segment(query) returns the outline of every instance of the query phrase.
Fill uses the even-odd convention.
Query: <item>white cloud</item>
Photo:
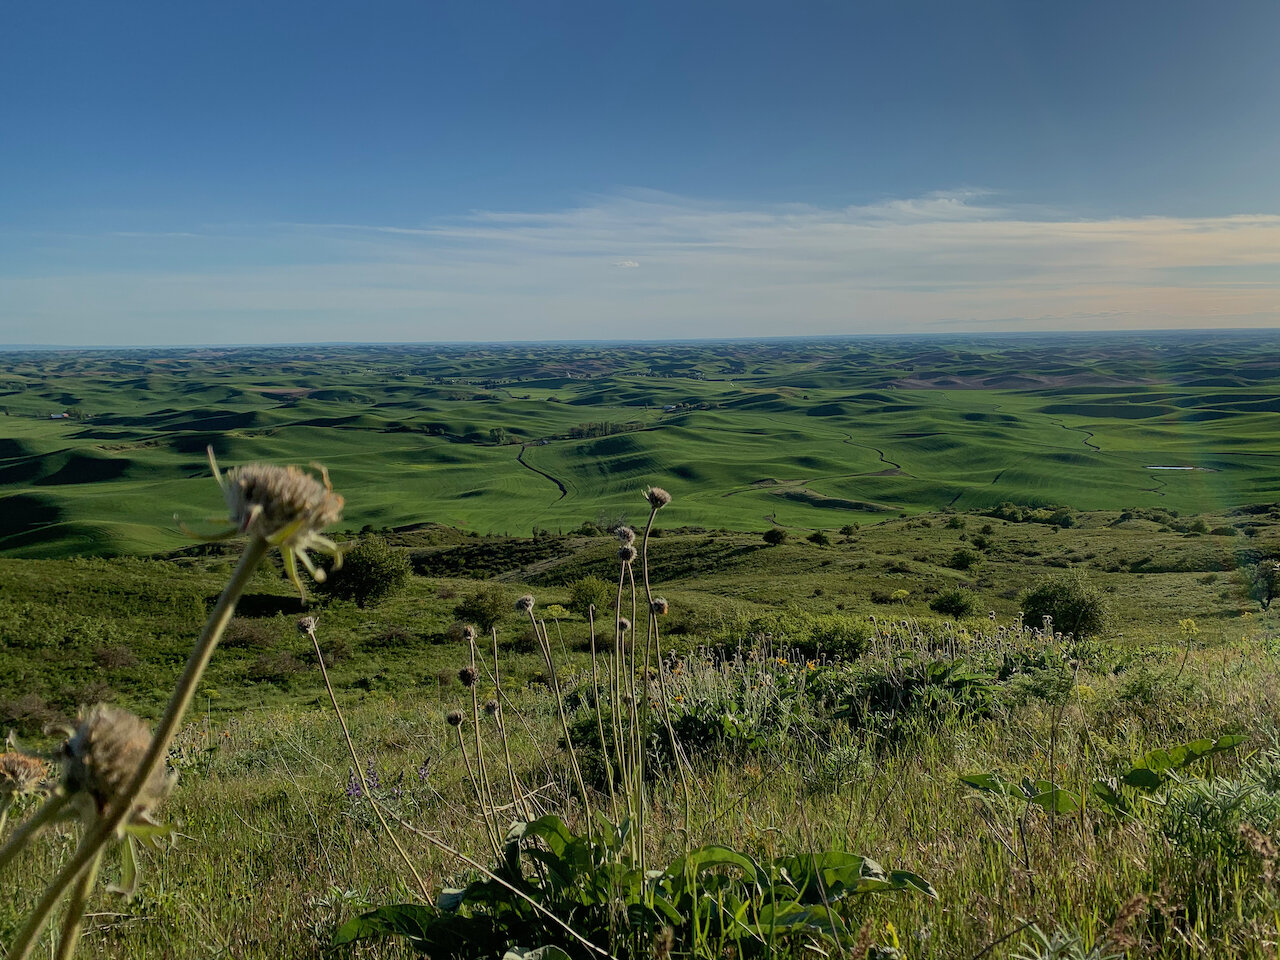
[[[54,335],[64,342],[145,341],[525,339],[718,336],[921,331],[1280,325],[1280,217],[1264,214],[1186,219],[1158,217],[1084,220],[1000,203],[993,193],[971,190],[836,209],[807,206],[725,206],[649,192],[599,198],[572,209],[538,212],[483,211],[464,218],[415,225],[281,224],[214,232],[185,269],[151,270],[141,238],[130,269],[45,269],[0,277],[0,341],[25,342]],[[246,235],[262,253],[257,266],[243,266]],[[620,248],[631,256],[607,261],[621,270],[600,271],[601,258]],[[95,247],[76,247],[77,262],[93,265]],[[208,252],[219,243],[228,245],[225,266]]]

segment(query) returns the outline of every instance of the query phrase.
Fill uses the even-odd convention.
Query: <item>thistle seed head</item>
[[[48,766],[45,761],[14,751],[0,754],[0,797],[30,794],[49,778]]]
[[[232,520],[242,533],[254,533],[270,541],[278,536],[293,541],[319,531],[340,519],[344,502],[342,497],[333,493],[329,486],[295,466],[283,467],[271,464],[253,463],[227,471],[223,478],[223,489]]]
[[[629,619],[625,617],[619,618],[618,624],[619,630],[624,633],[630,631],[632,625]]]
[[[82,713],[76,729],[63,748],[64,764],[63,784],[69,793],[85,795],[92,800],[96,814],[101,815],[120,799],[126,787],[138,770],[151,742],[151,731],[145,723],[127,711],[99,704]],[[135,801],[128,819],[136,820],[145,816],[168,794],[174,780],[161,765],[152,774]]]
[[[459,710],[455,709],[448,712],[445,718],[447,723],[453,727],[459,727],[462,723],[464,718],[463,713]]]
[[[499,704],[497,699],[491,698],[484,703],[483,708],[486,715],[491,716],[496,715],[499,709]]]
[[[634,546],[630,544],[624,544],[618,550],[618,557],[621,562],[625,564],[633,562],[637,556],[637,552]]]
[[[531,612],[535,604],[535,599],[531,594],[527,594],[520,597],[515,604],[515,609],[521,613],[527,613]]]
[[[468,665],[460,669],[458,673],[458,678],[464,687],[469,688],[475,685],[478,679],[478,672],[474,666]]]
[[[636,536],[635,530],[629,526],[624,525],[615,529],[615,533],[621,544],[626,545],[634,543]]]
[[[660,597],[656,597],[651,603],[651,611],[657,615],[666,615],[669,610],[669,605],[667,599]]]
[[[307,616],[299,619],[296,625],[298,632],[304,635],[311,636],[315,631],[318,624],[318,618],[311,616]]]
[[[210,463],[228,506],[233,532],[259,537],[280,550],[289,577],[301,594],[306,595],[296,569],[298,560],[318,583],[326,579],[325,571],[315,566],[307,551],[316,548],[335,557],[335,570],[341,563],[341,554],[336,544],[322,534],[323,529],[341,518],[344,499],[333,492],[323,467],[320,480],[294,466],[283,467],[269,464],[252,463],[221,473],[209,448]]]
[[[650,487],[645,491],[644,496],[653,510],[657,510],[669,504],[672,498],[669,492],[662,488],[658,487]]]
[[[475,641],[477,634],[476,628],[473,625],[467,624],[462,627],[462,638],[469,643]]]

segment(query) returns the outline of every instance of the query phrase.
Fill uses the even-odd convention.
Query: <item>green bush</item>
[[[952,554],[947,563],[948,566],[954,569],[963,571],[968,570],[980,559],[980,555],[974,551],[963,547],[959,547]]]
[[[497,585],[489,585],[471,594],[456,605],[454,610],[455,614],[460,620],[474,624],[483,633],[488,633],[506,616],[513,610],[511,597]]]
[[[782,545],[788,538],[788,534],[786,530],[778,527],[772,527],[763,534],[763,539],[765,543],[771,546]]]
[[[1055,631],[1073,635],[1080,639],[1106,632],[1109,616],[1107,604],[1104,594],[1077,570],[1071,573],[1043,578],[1022,596],[1022,604],[1025,620],[1029,625],[1038,627],[1046,616],[1051,617]]]
[[[372,606],[399,591],[406,585],[411,574],[410,559],[405,552],[392,547],[382,538],[370,537],[343,554],[341,568],[331,571],[329,577],[317,587],[328,595],[336,598],[354,601],[360,607]]]
[[[932,610],[943,615],[957,618],[966,617],[972,614],[974,607],[974,602],[970,594],[960,589],[952,589],[942,592],[930,601],[929,605]]]
[[[597,612],[609,610],[616,595],[616,589],[601,578],[594,576],[585,576],[573,582],[570,586],[570,595],[567,608],[585,618],[593,605]]]
[[[808,541],[817,545],[824,546],[830,545],[830,540],[827,534],[821,530],[816,530],[807,537]]]

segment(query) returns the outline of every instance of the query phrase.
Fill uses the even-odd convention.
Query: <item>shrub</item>
[[[959,547],[953,552],[947,563],[948,566],[954,569],[963,571],[968,570],[978,561],[979,555],[974,551],[963,547]]]
[[[1272,560],[1264,560],[1244,568],[1247,593],[1250,599],[1258,603],[1263,611],[1267,610],[1272,602],[1280,593],[1280,563]]]
[[[765,543],[771,546],[782,545],[788,538],[788,534],[786,530],[778,527],[772,527],[763,534],[763,539]]]
[[[1038,626],[1045,616],[1051,617],[1055,630],[1073,635],[1080,639],[1105,632],[1108,620],[1107,604],[1102,592],[1077,571],[1071,573],[1043,578],[1022,597],[1022,606],[1026,621],[1033,626]]]
[[[454,609],[454,613],[461,620],[473,623],[481,632],[488,633],[512,610],[511,599],[502,589],[495,585],[489,585],[463,599]]]
[[[821,530],[816,530],[807,537],[808,541],[817,545],[824,546],[830,545],[830,540],[827,534]]]
[[[943,592],[930,601],[929,607],[937,613],[958,618],[971,615],[974,608],[973,598],[965,591],[958,589],[951,589]]]
[[[568,609],[586,618],[590,607],[594,606],[599,611],[611,609],[611,603],[615,596],[615,589],[608,583],[597,576],[587,576],[574,581],[570,586]]]
[[[402,589],[410,579],[411,567],[407,554],[392,547],[382,538],[370,537],[344,554],[341,568],[332,572],[329,578],[318,587],[332,597],[353,601],[362,608],[374,605]]]

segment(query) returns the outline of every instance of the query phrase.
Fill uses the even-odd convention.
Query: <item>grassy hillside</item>
[[[1037,514],[928,513],[834,533],[825,544],[675,527],[649,543],[650,571],[672,609],[661,620],[669,651],[662,691],[678,722],[692,799],[687,814],[679,776],[657,760],[644,832],[651,865],[665,866],[694,844],[725,844],[757,861],[821,851],[860,853],[929,881],[937,899],[912,892],[848,896],[833,906],[846,952],[924,958],[1035,956],[1037,933],[1137,957],[1271,956],[1278,895],[1267,841],[1280,827],[1277,607],[1265,612],[1244,593],[1240,565],[1280,552],[1280,508],[1204,516],[1134,513]],[[409,945],[394,939],[329,950],[341,925],[377,906],[425,899],[381,831],[333,718],[309,642],[294,626],[303,610],[318,614],[320,641],[370,788],[431,895],[481,876],[439,842],[478,863],[493,863],[483,826],[494,805],[504,830],[512,810],[476,799],[475,755],[443,717],[473,702],[458,676],[469,657],[454,628],[456,605],[483,589],[503,594],[498,641],[513,770],[542,810],[585,836],[584,799],[608,811],[603,785],[579,797],[557,720],[557,701],[579,719],[593,679],[587,622],[562,608],[580,577],[617,578],[616,539],[606,536],[483,537],[430,525],[389,534],[418,571],[402,592],[370,608],[318,600],[305,609],[274,567],[256,575],[215,658],[170,761],[182,779],[165,812],[181,825],[177,845],[144,852],[141,894],[130,902],[101,893],[91,903],[84,955],[108,957],[409,957]],[[53,745],[39,730],[83,702],[107,698],[154,718],[163,704],[207,608],[228,575],[237,548],[207,545],[152,559],[0,559],[0,722],[16,725],[27,745]],[[1023,592],[1043,577],[1075,570],[1101,589],[1114,617],[1107,633],[1083,643],[1017,628]],[[1159,748],[1235,735],[1245,742],[1159,780],[1150,796],[1119,785],[1133,810],[1116,814],[1089,792]],[[45,837],[11,867],[23,879],[0,907],[0,942],[8,943],[72,840],[66,832]],[[529,589],[546,621],[564,697],[556,701],[544,661],[511,600]],[[961,781],[983,775],[987,784],[1050,783],[1066,813]],[[806,926],[780,938],[769,956],[802,956],[834,944]],[[956,589],[974,602],[971,616],[941,616],[929,603]],[[487,720],[482,749],[500,785],[506,767]],[[485,670],[478,700],[498,692]],[[583,763],[596,754],[578,725]],[[684,520],[678,500],[661,519]],[[638,956],[662,956],[647,939]],[[591,930],[583,905],[575,929]]]

